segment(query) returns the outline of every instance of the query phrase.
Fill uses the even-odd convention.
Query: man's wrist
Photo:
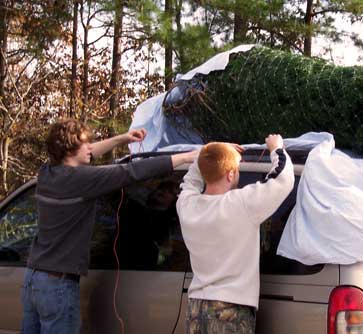
[[[270,153],[272,153],[279,149],[283,149],[283,147],[281,146],[276,146],[272,148],[270,148]]]
[[[118,145],[122,144],[126,144],[130,143],[130,142],[126,133],[125,134],[121,134],[116,136],[115,138],[114,136],[116,144]]]
[[[185,163],[186,163],[187,159],[186,158],[185,153],[179,153],[171,156],[172,163],[174,168],[179,166]]]
[[[187,154],[185,153],[181,153],[181,157],[182,163],[183,164],[187,163]]]

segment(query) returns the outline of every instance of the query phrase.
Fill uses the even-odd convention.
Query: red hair
[[[218,181],[222,179],[228,172],[238,170],[241,157],[239,153],[230,145],[226,143],[214,142],[205,145],[201,150],[198,159],[198,164],[201,174],[206,182],[207,183],[213,183]]]

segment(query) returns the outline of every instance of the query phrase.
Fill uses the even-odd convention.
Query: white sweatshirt
[[[182,190],[177,202],[177,209],[186,246],[190,253],[190,257],[193,274],[193,279],[189,288],[189,298],[221,301],[250,306],[258,308],[259,288],[260,224],[273,214],[292,190],[294,183],[294,175],[293,168],[290,158],[284,150],[278,149],[271,153],[272,169],[264,181],[248,185],[240,189],[235,189],[220,195],[212,195],[202,194],[204,183],[196,161],[190,166],[181,186]]]

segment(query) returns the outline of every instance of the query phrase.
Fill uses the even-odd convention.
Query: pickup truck
[[[184,164],[167,175],[131,185],[98,199],[96,221],[91,245],[89,275],[81,278],[81,297],[82,333],[120,333],[122,327],[125,334],[184,334],[187,293],[192,277],[188,251],[184,243],[175,207],[181,181],[189,166]],[[293,161],[296,178],[294,190],[275,213],[261,227],[260,263],[261,285],[256,334],[353,334],[363,333],[363,264],[341,265],[321,264],[310,266],[276,255],[276,250],[287,219],[295,203],[297,188],[308,151],[288,151]],[[37,214],[35,194],[36,179],[32,179],[0,203],[0,334],[20,333],[22,316],[21,289],[27,259],[31,242],[37,231]],[[271,166],[268,154],[262,155],[260,150],[248,150],[244,155],[244,161],[240,165],[240,187],[263,179]],[[132,160],[149,158],[161,154],[171,154],[176,152],[142,153],[132,156]],[[118,266],[113,250],[113,245],[118,227],[120,234],[115,246],[119,260]],[[124,164],[130,163],[131,157],[127,156],[113,163]],[[114,300],[122,321],[116,320]],[[117,269],[119,268],[119,280],[117,285]]]

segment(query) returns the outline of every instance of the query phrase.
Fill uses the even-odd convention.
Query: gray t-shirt
[[[38,219],[39,231],[33,242],[28,262],[28,267],[41,270],[78,274],[83,275],[87,274],[89,259],[89,246],[95,220],[96,206],[96,198],[135,182],[167,173],[172,171],[171,157],[163,156],[130,163],[126,165],[94,166],[85,166],[73,167],[62,165],[53,166],[47,165],[42,166],[39,171],[36,194],[38,207]]]

